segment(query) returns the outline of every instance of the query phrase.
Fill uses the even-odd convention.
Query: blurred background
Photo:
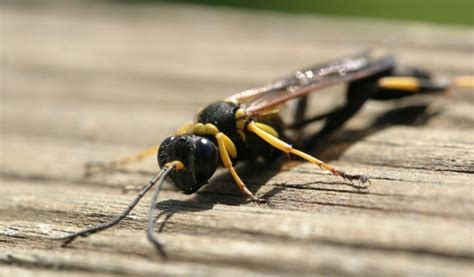
[[[187,3],[203,5],[241,8],[268,11],[276,11],[289,13],[306,14],[313,14],[333,16],[343,16],[394,19],[399,20],[407,20],[422,21],[438,23],[470,25],[474,24],[474,18],[473,14],[474,6],[474,1],[466,0],[384,0],[355,0],[351,1],[339,0],[295,0],[291,1],[281,0],[264,1],[260,0],[255,1],[249,0],[167,0],[163,1],[155,0],[144,0],[140,1],[128,0],[119,0],[119,2],[136,4],[145,2],[152,3],[166,2],[171,3]]]
[[[84,144],[80,149],[84,159],[112,159],[156,143],[174,131],[181,124],[192,118],[197,110],[211,102],[259,85],[305,66],[347,55],[371,48],[386,48],[395,53],[400,63],[429,69],[443,76],[473,73],[472,60],[465,58],[472,53],[473,38],[471,13],[474,1],[462,0],[443,1],[439,0],[391,1],[360,0],[354,1],[282,1],[193,1],[39,1],[1,1],[1,54],[2,134],[11,133],[23,138],[34,136],[69,138]],[[342,88],[335,88],[331,93],[318,95],[315,111],[322,111],[333,107],[344,99]],[[110,154],[100,153],[103,149],[101,143],[110,145]],[[156,167],[153,160],[149,168]]]

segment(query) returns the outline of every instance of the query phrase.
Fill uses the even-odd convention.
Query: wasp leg
[[[298,99],[296,105],[296,107],[294,115],[294,119],[292,125],[293,125],[298,122],[300,122],[304,119],[308,103],[308,95],[306,95],[303,97]]]
[[[397,99],[416,94],[424,94],[445,92],[447,90],[455,83],[455,80],[452,82],[445,79],[434,79],[429,72],[415,68],[397,69],[387,75],[380,77],[375,83],[376,94],[375,92],[371,98],[377,100],[386,100]]]
[[[294,129],[298,129],[316,121],[326,119],[326,124],[316,137],[323,137],[341,126],[360,109],[365,102],[370,99],[379,100],[387,100],[400,98],[413,95],[415,93],[434,93],[447,90],[449,84],[447,82],[433,81],[428,73],[422,70],[416,69],[408,69],[403,71],[398,70],[394,73],[392,70],[385,72],[359,80],[350,82],[347,93],[347,104],[336,109],[330,112],[305,119],[295,116],[295,121],[287,128]],[[297,114],[302,114],[302,109],[304,109],[305,101],[298,102]],[[459,83],[466,80],[466,78],[459,78]]]
[[[450,83],[446,80],[434,80],[427,78],[420,78],[412,76],[387,76],[379,79],[377,83],[378,89],[377,93],[373,97],[373,99],[380,100],[385,100],[401,98],[407,96],[420,93],[426,94],[429,93],[437,93],[446,91],[450,87]]]
[[[423,93],[424,94],[442,92],[449,88],[449,83],[437,81],[431,79],[428,73],[415,69],[404,72],[394,73],[390,72],[383,75],[360,80],[350,83],[347,93],[347,101],[345,105],[336,109],[332,112],[302,121],[300,125],[295,127],[297,128],[321,119],[325,119],[325,124],[319,132],[305,140],[303,144],[305,148],[313,148],[317,143],[342,126],[353,116],[357,113],[366,101],[371,99],[376,100],[388,100],[397,99]]]
[[[299,125],[304,120],[308,104],[308,94],[297,100],[296,106],[292,123],[286,128],[294,130],[294,140],[298,141],[302,136],[303,132],[303,129],[299,127]],[[298,126],[298,127],[295,127],[295,125]]]
[[[130,163],[140,161],[152,155],[156,155],[158,151],[159,145],[155,145],[148,148],[134,155],[121,158],[121,159],[110,161],[105,162],[99,161],[90,161],[85,163],[85,170],[87,176],[94,172],[99,171],[105,171],[117,169],[118,167],[126,165]]]
[[[252,132],[274,147],[288,154],[293,154],[300,157],[309,162],[321,168],[322,169],[330,172],[334,175],[339,176],[345,179],[350,181],[357,180],[364,184],[370,181],[367,177],[360,175],[349,175],[342,171],[338,170],[318,159],[310,155],[299,150],[293,148],[292,146],[276,137],[268,133],[262,129],[252,120],[247,126],[248,131]]]
[[[218,147],[221,160],[223,164],[228,170],[231,174],[237,185],[242,194],[254,201],[258,201],[258,198],[255,197],[253,193],[249,190],[241,179],[238,175],[233,166],[230,158],[229,149],[232,154],[233,151],[236,155],[235,147],[229,138],[224,134],[224,133],[220,132],[215,135],[215,137],[218,143]],[[229,143],[230,140],[230,145]]]
[[[463,75],[453,78],[452,82],[452,86],[458,88],[474,88],[474,75],[468,75],[462,76]]]
[[[347,100],[345,105],[337,108],[329,113],[319,115],[296,122],[289,126],[290,129],[297,129],[319,120],[325,120],[325,124],[320,131],[306,139],[302,144],[305,149],[309,148],[313,148],[324,138],[342,126],[353,116],[357,113],[366,101],[370,99],[377,100],[388,100],[397,99],[418,94],[438,93],[446,91],[450,86],[450,82],[437,81],[432,79],[429,73],[418,69],[409,69],[405,70],[391,70],[359,80],[350,82],[346,96]],[[452,85],[456,86],[457,84],[462,82],[466,83],[466,78],[459,78],[454,80]]]
[[[367,100],[372,99],[377,94],[378,90],[376,83],[379,78],[392,74],[391,69],[366,78],[354,81],[349,84],[346,96],[346,104],[337,108],[330,112],[310,118],[301,122],[296,128],[312,123],[312,122],[324,119],[326,121],[320,131],[306,139],[302,144],[304,149],[309,149],[313,148],[326,137],[342,126],[360,110]]]

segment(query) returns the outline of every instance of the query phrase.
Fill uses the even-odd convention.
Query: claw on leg
[[[333,169],[332,172],[334,175],[339,176],[346,180],[352,182],[350,183],[354,183],[354,181],[357,181],[360,185],[356,186],[359,188],[366,188],[371,185],[371,181],[370,180],[367,176],[361,175],[351,175],[339,170]]]

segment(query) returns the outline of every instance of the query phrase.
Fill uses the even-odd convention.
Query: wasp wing
[[[335,60],[303,69],[260,87],[244,91],[228,98],[228,100],[241,103],[247,115],[251,116],[263,111],[271,109],[291,99],[298,98],[320,89],[330,86],[363,78],[389,69],[394,67],[395,61],[393,55],[387,55],[380,57],[373,56],[368,53],[364,53]]]

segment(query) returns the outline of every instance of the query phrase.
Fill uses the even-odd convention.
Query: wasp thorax
[[[236,125],[235,113],[238,108],[238,106],[232,103],[222,101],[211,104],[205,108],[199,113],[197,121],[205,127],[210,125],[207,124],[211,124],[215,126],[219,132],[222,132],[231,137],[235,133],[236,129],[235,127]]]
[[[214,173],[218,166],[218,151],[216,145],[210,140],[203,137],[192,135],[177,136],[169,137],[161,143],[158,154],[158,162],[161,168],[167,163],[174,161],[180,161],[184,164],[184,168],[179,170],[173,170],[169,176],[177,187],[185,193],[192,193],[198,190],[202,185],[206,184],[208,180]]]

